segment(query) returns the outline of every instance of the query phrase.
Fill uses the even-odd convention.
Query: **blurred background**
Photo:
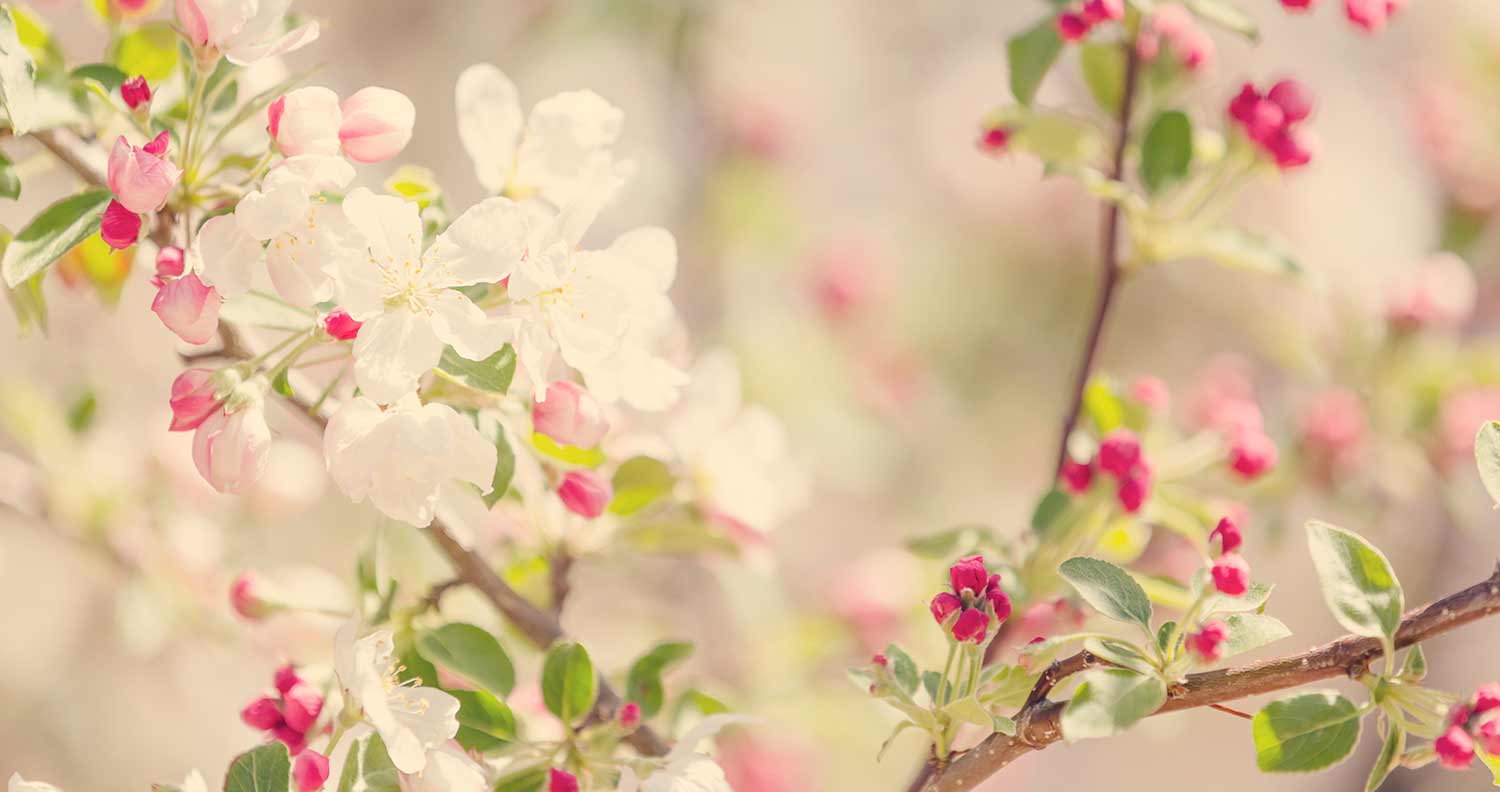
[[[1041,15],[1041,2],[570,0],[297,0],[296,10],[323,22],[322,39],[287,59],[290,70],[326,63],[313,80],[344,95],[371,83],[405,92],[418,107],[416,135],[400,161],[431,168],[456,209],[483,197],[455,131],[452,84],[465,66],[493,61],[515,79],[525,107],[557,91],[590,88],[626,110],[622,151],[640,164],[635,178],[593,231],[599,240],[644,222],[672,229],[683,249],[674,296],[699,347],[727,345],[742,363],[748,397],[781,415],[812,478],[811,502],[744,559],[618,553],[582,560],[564,622],[610,670],[665,637],[696,640],[699,652],[670,684],[701,689],[764,721],[724,742],[721,758],[738,791],[903,789],[923,747],[911,731],[874,762],[895,715],[848,683],[843,670],[894,639],[930,666],[943,655],[925,608],[942,570],[903,551],[904,539],[968,523],[1019,537],[1043,489],[1099,274],[1096,203],[1067,179],[1045,179],[1034,158],[987,156],[974,146],[982,116],[1009,101],[1003,41]],[[1215,33],[1216,55],[1191,92],[1194,116],[1214,125],[1242,81],[1297,77],[1318,96],[1314,164],[1241,193],[1235,219],[1283,235],[1309,272],[1297,281],[1186,263],[1153,268],[1127,281],[1105,334],[1099,369],[1120,378],[1160,376],[1179,405],[1226,376],[1250,385],[1282,450],[1283,472],[1238,497],[1246,501],[1256,578],[1278,583],[1270,608],[1296,635],[1260,654],[1292,653],[1341,634],[1321,604],[1298,526],[1312,515],[1361,531],[1388,552],[1414,605],[1486,576],[1500,543],[1468,446],[1481,419],[1500,418],[1500,345],[1494,341],[1500,242],[1485,226],[1500,201],[1500,6],[1481,0],[1411,4],[1378,36],[1356,32],[1333,1],[1302,17],[1260,1],[1261,46]],[[211,779],[258,737],[237,718],[282,657],[326,663],[332,623],[304,617],[245,626],[228,610],[227,584],[239,571],[311,563],[347,579],[356,545],[379,521],[374,510],[350,505],[327,483],[313,432],[283,415],[268,478],[245,498],[218,497],[193,473],[186,436],[166,433],[168,384],[180,367],[173,338],[150,313],[149,266],[110,270],[117,294],[83,260],[48,283],[51,334],[21,336],[10,312],[0,312],[0,503],[0,761],[0,767],[76,790],[147,788],[201,767]],[[1055,748],[1022,760],[985,789],[1138,788],[1212,780],[1219,789],[1352,789],[1360,786],[1379,743],[1366,734],[1357,757],[1329,774],[1261,776],[1245,721],[1198,709],[1147,721],[1121,738]],[[1387,309],[1421,262],[1443,248],[1462,253],[1478,284],[1474,316],[1419,335],[1393,336]],[[1462,694],[1494,678],[1500,627],[1485,622],[1429,645],[1434,684]],[[105,35],[80,1],[36,4],[71,54],[97,51]],[[1489,784],[1482,770],[1459,773],[1398,771],[1385,790],[1473,789]],[[387,528],[402,574],[439,580],[443,567],[415,534]],[[1039,102],[1087,110],[1087,95],[1070,52],[1044,85]],[[14,229],[69,182],[38,167],[22,203],[0,206],[0,221]],[[444,612],[493,623],[482,603],[456,594]],[[1332,450],[1321,427],[1353,421]],[[361,180],[375,187],[393,166],[362,169]],[[1329,392],[1354,399],[1329,418]],[[20,162],[35,153],[18,144],[5,150]]]

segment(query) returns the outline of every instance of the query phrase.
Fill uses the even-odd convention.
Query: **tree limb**
[[[1216,705],[1249,696],[1283,690],[1338,677],[1356,678],[1366,672],[1370,664],[1384,653],[1379,639],[1351,635],[1296,655],[1239,668],[1215,670],[1189,675],[1184,683],[1170,688],[1167,701],[1155,714]],[[1013,738],[997,733],[934,774],[922,788],[924,792],[957,792],[972,789],[1019,757],[1043,749],[1062,738],[1060,719],[1066,703],[1041,699],[1029,702],[1016,716],[1017,734]],[[1408,613],[1395,636],[1396,648],[1408,647],[1500,612],[1500,564],[1488,579]],[[1081,670],[1087,666],[1079,655],[1056,662],[1054,668]],[[1047,688],[1059,683],[1062,677],[1054,675]]]

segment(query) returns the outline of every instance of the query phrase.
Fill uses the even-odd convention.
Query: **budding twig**
[[[1380,639],[1351,635],[1302,653],[1241,668],[1216,670],[1189,675],[1184,683],[1170,689],[1166,703],[1155,714],[1208,706],[1246,718],[1246,714],[1220,705],[1224,702],[1287,689],[1342,676],[1363,668],[1384,653]],[[1012,737],[997,733],[933,774],[922,788],[923,792],[960,792],[973,788],[1021,756],[1061,740],[1061,714],[1066,703],[1043,699],[1028,702],[1017,716],[1017,735]],[[1396,649],[1408,647],[1500,612],[1500,565],[1488,579],[1408,613],[1394,637]],[[1079,654],[1054,663],[1054,668],[1082,670],[1088,666]],[[1064,677],[1058,676],[1048,687],[1054,687]]]

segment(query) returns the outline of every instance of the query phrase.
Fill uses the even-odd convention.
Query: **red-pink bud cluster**
[[[301,679],[294,667],[289,664],[278,669],[274,676],[275,695],[266,694],[255,700],[241,710],[241,720],[250,727],[267,733],[270,737],[286,744],[290,753],[295,756],[303,752],[307,742],[307,734],[313,731],[323,707],[324,697],[318,689]],[[304,789],[303,792],[318,788],[327,776],[327,759],[323,758],[322,778],[316,786]],[[314,777],[317,767],[306,769],[309,778]]]
[[[992,620],[997,627],[1010,616],[1012,607],[1009,597],[1000,586],[1000,575],[989,573],[982,556],[974,555],[959,559],[949,568],[950,591],[940,592],[931,600],[930,609],[935,621],[949,631],[957,641],[979,644],[985,642]]]
[[[1358,28],[1368,33],[1376,33],[1382,30],[1391,16],[1405,5],[1405,0],[1345,0],[1345,11],[1347,19]]]
[[[1012,128],[999,124],[991,124],[983,127],[976,142],[977,148],[983,153],[994,156],[1005,153],[1013,133]]]
[[[1188,71],[1197,71],[1210,65],[1216,51],[1212,38],[1196,24],[1192,15],[1182,5],[1160,5],[1153,11],[1148,24],[1144,26],[1137,39],[1137,52],[1144,61],[1153,61],[1159,56],[1162,46],[1166,45]]]
[[[1243,543],[1242,533],[1235,522],[1228,517],[1223,517],[1209,537],[1210,546],[1218,544],[1220,554],[1211,567],[1210,572],[1215,587],[1220,593],[1232,596],[1242,595],[1249,589],[1250,567],[1247,561],[1237,552]]]
[[[1303,166],[1311,161],[1316,143],[1309,130],[1300,125],[1312,112],[1312,97],[1301,84],[1293,80],[1284,80],[1277,83],[1263,96],[1252,83],[1246,83],[1228,105],[1228,115],[1240,125],[1246,136],[1273,159],[1282,170]]]
[[[1059,14],[1055,24],[1059,35],[1064,41],[1075,42],[1084,39],[1094,26],[1111,21],[1117,21],[1124,18],[1124,0],[1084,0],[1083,4],[1073,6]]]
[[[1228,465],[1232,472],[1246,480],[1254,480],[1274,467],[1278,458],[1278,447],[1265,432],[1263,416],[1255,400],[1247,364],[1237,358],[1221,358],[1212,364],[1197,388],[1193,400],[1194,419],[1205,427],[1219,432],[1229,444]]]
[[[1500,756],[1500,683],[1491,682],[1480,687],[1469,700],[1453,707],[1448,716],[1445,731],[1433,743],[1440,763],[1448,769],[1463,769],[1469,766],[1475,754],[1476,747],[1489,756]]]
[[[1122,428],[1112,432],[1104,438],[1094,459],[1084,462],[1067,459],[1059,472],[1060,482],[1064,490],[1079,495],[1092,486],[1096,469],[1114,478],[1117,483],[1116,495],[1121,508],[1132,514],[1138,512],[1150,496],[1152,484],[1152,467],[1144,454],[1138,437],[1131,430]]]
[[[135,111],[145,108],[143,112],[148,111],[152,97],[152,93],[144,75],[125,80],[119,88],[121,97],[129,110]]]
[[[1185,639],[1185,644],[1188,649],[1200,658],[1201,662],[1210,663],[1219,659],[1223,644],[1228,636],[1228,628],[1225,622],[1216,619],[1203,624],[1197,632],[1189,633]]]

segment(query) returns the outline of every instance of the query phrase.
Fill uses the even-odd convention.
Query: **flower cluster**
[[[1357,28],[1368,33],[1377,33],[1383,29],[1391,17],[1405,5],[1406,0],[1345,0],[1344,5],[1345,17]],[[1316,0],[1281,0],[1282,5],[1288,12],[1301,13],[1311,10]]]
[[[980,644],[986,641],[992,623],[997,627],[1011,615],[1011,601],[1000,585],[1000,575],[989,573],[982,556],[975,555],[959,559],[949,569],[950,590],[938,593],[930,602],[930,610],[936,622],[958,642]]]
[[[1058,15],[1056,19],[1057,32],[1064,41],[1075,42],[1083,40],[1096,25],[1123,19],[1125,14],[1124,0],[1084,0],[1081,5],[1072,6]]]
[[[1302,166],[1311,161],[1316,145],[1313,135],[1301,122],[1308,118],[1313,108],[1313,100],[1306,88],[1294,80],[1281,80],[1263,94],[1251,83],[1246,83],[1228,105],[1228,116],[1239,125],[1245,136],[1273,160],[1279,168],[1286,170]]]
[[[1223,517],[1209,536],[1209,546],[1217,545],[1219,555],[1209,569],[1214,586],[1220,593],[1230,596],[1238,596],[1244,594],[1249,588],[1250,565],[1238,551],[1243,543],[1243,536],[1237,524],[1228,517]]]
[[[1143,450],[1139,437],[1129,429],[1121,428],[1112,432],[1101,440],[1098,451],[1092,459],[1081,462],[1068,457],[1060,472],[1060,481],[1066,490],[1075,494],[1082,494],[1091,488],[1097,470],[1115,479],[1117,485],[1115,490],[1117,502],[1126,513],[1133,514],[1139,511],[1150,495],[1153,481],[1153,469]]]
[[[1453,707],[1446,720],[1444,732],[1432,743],[1442,766],[1449,769],[1461,770],[1470,766],[1477,749],[1490,757],[1500,757],[1500,683],[1491,682],[1478,688],[1469,700]]]
[[[280,667],[274,674],[274,695],[269,693],[257,698],[241,710],[240,718],[247,726],[266,733],[269,738],[282,741],[293,756],[299,755],[306,748],[310,734],[314,734],[324,705],[324,697],[319,689],[305,681],[291,664]]]
[[[112,249],[123,249],[135,244],[139,237],[143,224],[142,215],[149,215],[161,209],[183,173],[169,156],[170,132],[163,131],[144,145],[136,146],[123,136],[118,137],[110,154],[107,165],[108,186],[113,196],[105,212],[101,226],[101,237]]]
[[[1216,50],[1214,42],[1205,30],[1197,25],[1191,13],[1181,5],[1166,4],[1155,7],[1137,38],[1137,50],[1142,59],[1148,62],[1155,61],[1166,47],[1188,71],[1194,72],[1207,69],[1212,63]]]
[[[1255,396],[1246,365],[1239,358],[1221,358],[1210,365],[1194,395],[1194,422],[1202,427],[1220,433],[1229,448],[1227,462],[1231,472],[1246,481],[1254,481],[1274,468],[1278,458],[1278,447],[1265,431],[1264,418]]]

